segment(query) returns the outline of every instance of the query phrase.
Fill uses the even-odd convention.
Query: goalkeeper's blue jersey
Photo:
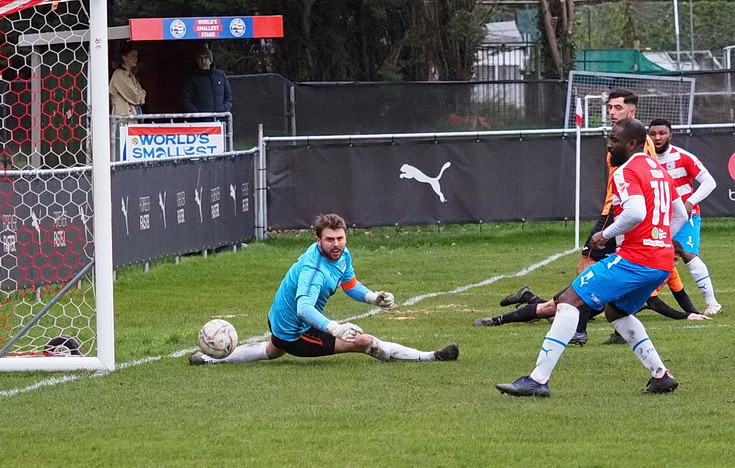
[[[330,296],[334,294],[341,285],[356,282],[351,256],[346,247],[342,255],[336,262],[331,262],[322,255],[317,243],[313,243],[290,268],[283,279],[277,291],[269,313],[269,319],[272,333],[277,337],[286,341],[295,341],[312,326],[325,330],[329,319],[321,314]],[[310,318],[314,323],[308,323],[300,318],[297,313],[297,300],[303,296],[307,296],[311,298],[318,313]]]

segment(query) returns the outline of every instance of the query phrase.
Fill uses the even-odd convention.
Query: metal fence
[[[325,82],[293,83],[277,75],[249,75],[229,77],[235,98],[233,117],[236,148],[247,148],[256,145],[258,124],[264,124],[264,134],[271,136],[327,135],[501,130],[539,128],[564,128],[568,82],[561,80],[509,80],[454,82]],[[692,124],[703,124],[733,122],[735,103],[735,71],[719,71],[665,75],[671,77],[693,78],[696,82],[693,109]]]

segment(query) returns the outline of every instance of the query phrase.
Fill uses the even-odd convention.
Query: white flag
[[[583,115],[581,102],[581,98],[577,97],[576,100],[576,107],[575,118],[577,127],[580,128],[582,127],[582,121]]]

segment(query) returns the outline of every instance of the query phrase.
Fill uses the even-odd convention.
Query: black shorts
[[[296,341],[286,341],[279,338],[274,335],[271,336],[271,341],[273,345],[289,354],[300,357],[315,357],[333,355],[335,348],[335,337],[316,328],[312,327],[301,335]]]
[[[606,244],[604,249],[599,250],[590,248],[591,239],[594,234],[603,230],[613,222],[614,218],[611,210],[607,215],[601,215],[591,232],[582,250],[581,255],[584,257],[588,257],[594,261],[598,261],[615,252],[617,246],[614,238],[609,239]]]

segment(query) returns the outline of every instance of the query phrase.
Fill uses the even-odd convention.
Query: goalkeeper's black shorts
[[[336,338],[328,333],[322,331],[314,327],[312,327],[305,332],[295,341],[286,341],[279,338],[274,335],[271,336],[271,341],[273,345],[289,354],[300,357],[314,357],[325,356],[334,354]]]

